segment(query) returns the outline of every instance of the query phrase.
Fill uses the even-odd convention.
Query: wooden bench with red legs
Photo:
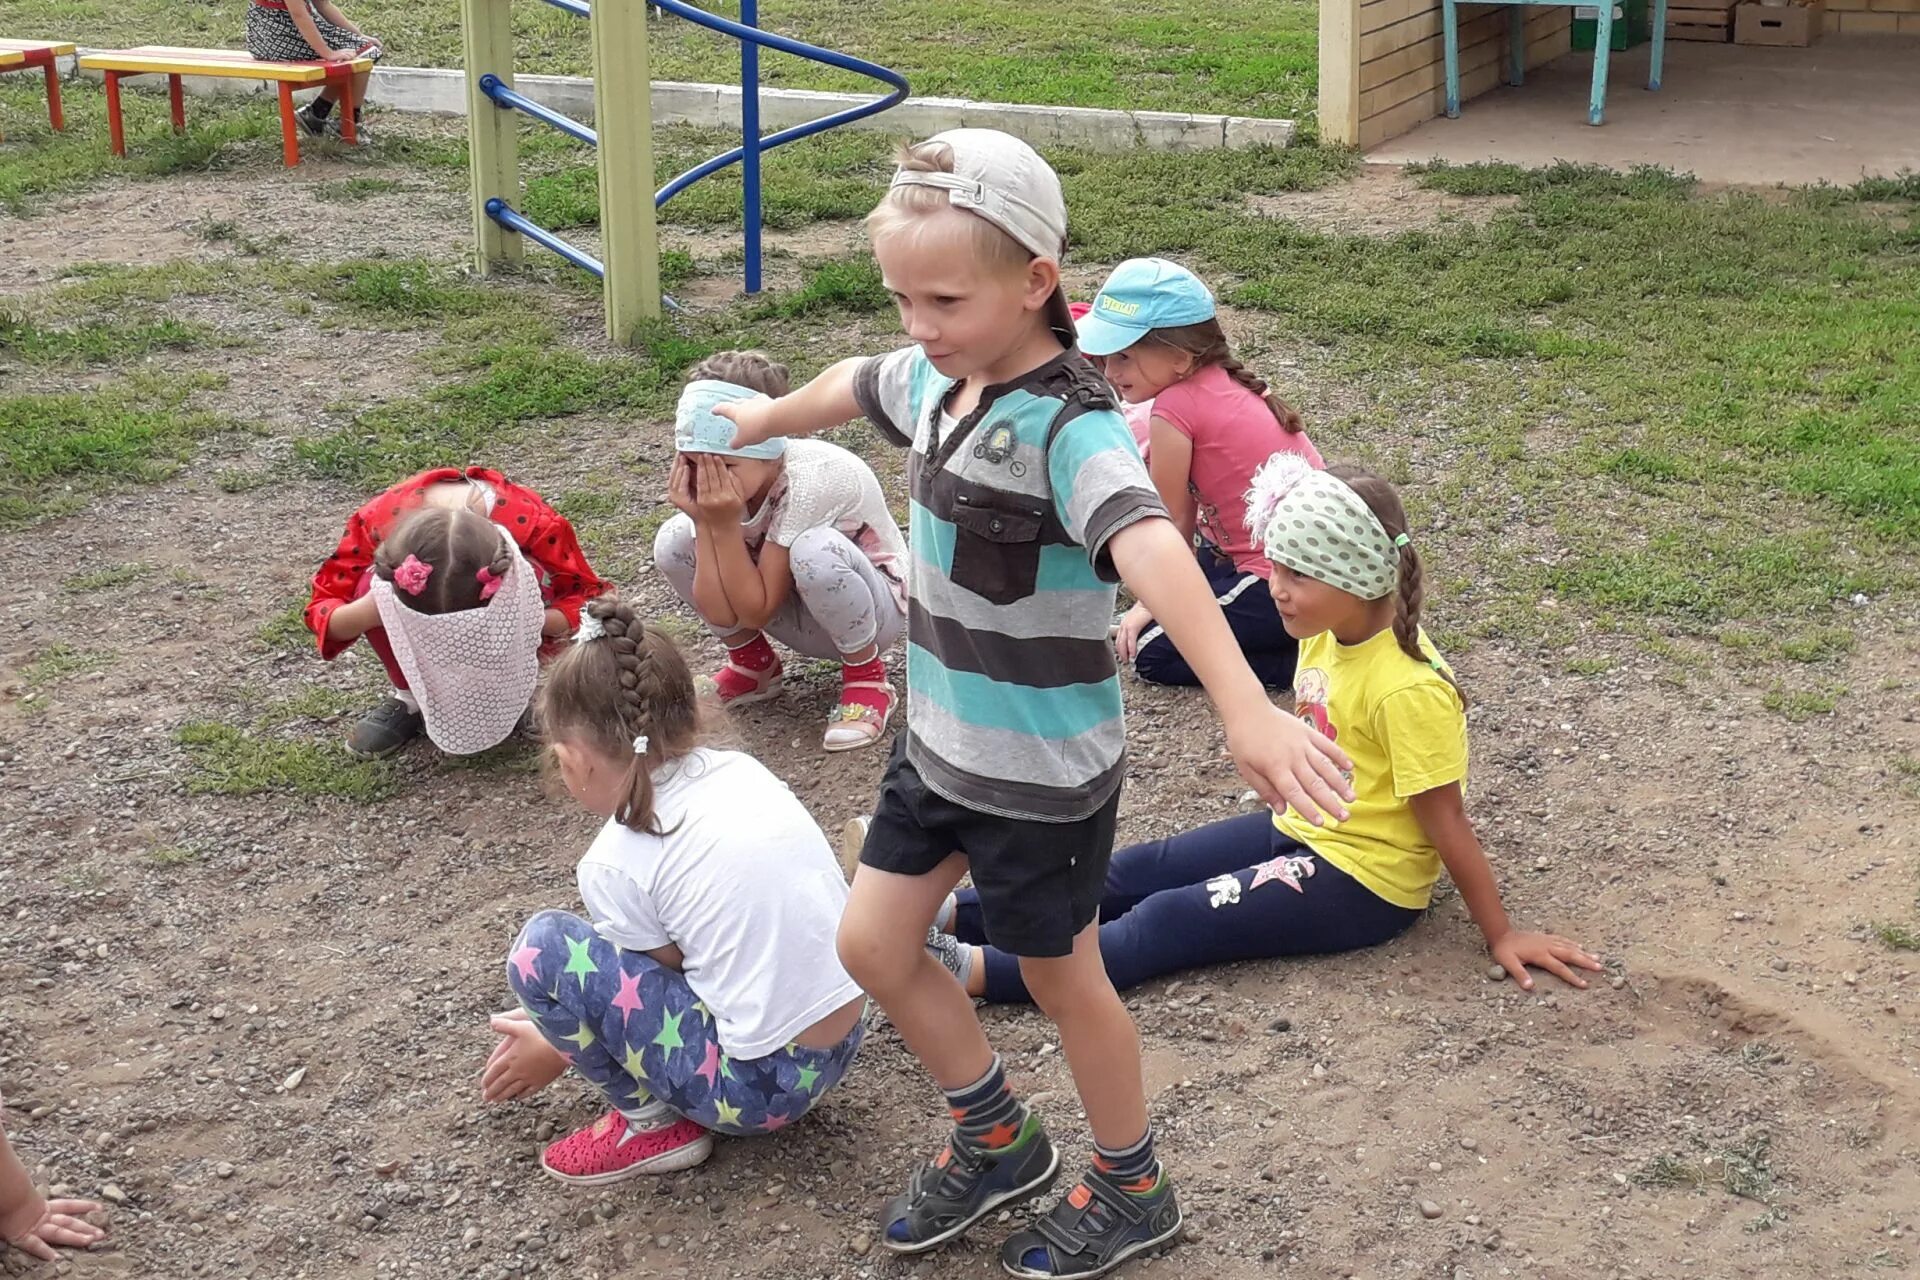
[[[342,135],[347,144],[357,144],[352,97],[353,76],[372,70],[371,58],[331,63],[259,61],[244,51],[154,46],[90,53],[79,58],[80,68],[104,73],[112,151],[116,156],[126,154],[119,83],[123,77],[147,74],[167,75],[174,131],[184,132],[185,114],[181,76],[190,75],[270,81],[278,85],[284,163],[289,167],[297,166],[300,158],[299,135],[292,94],[295,88],[331,84],[341,88],[340,115]]]
[[[38,68],[44,72],[48,113],[51,126],[56,131],[65,129],[58,72],[56,62],[58,57],[73,55],[77,48],[73,43],[54,41],[0,39],[0,73]]]

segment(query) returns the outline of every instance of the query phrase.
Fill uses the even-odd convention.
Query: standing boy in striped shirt
[[[1108,631],[1119,579],[1164,623],[1219,710],[1240,772],[1270,804],[1344,817],[1346,758],[1330,741],[1274,707],[1247,666],[1189,550],[1166,514],[1108,387],[1077,352],[1058,267],[1067,236],[1059,179],[1026,144],[997,131],[960,128],[909,149],[867,228],[912,346],[880,357],[842,361],[793,394],[720,407],[739,427],[735,445],[822,430],[862,415],[911,455],[907,732],[897,740],[837,940],[843,964],[875,998],[944,1091],[956,1126],[946,1145],[883,1210],[879,1239],[895,1253],[921,1253],[953,1238],[990,1212],[1049,1187],[1059,1159],[1040,1122],[1012,1092],[964,992],[923,945],[943,899],[970,870],[993,945],[1017,955],[1034,1000],[1055,1021],[1097,1145],[1093,1166],[1034,1228],[1017,1232],[1001,1251],[1005,1270],[1019,1277],[1098,1276],[1179,1234],[1182,1215],[1152,1147],[1135,1028],[1100,963],[1096,915],[1112,845],[1126,750],[1121,697]]]

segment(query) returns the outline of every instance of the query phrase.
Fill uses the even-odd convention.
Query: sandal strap
[[[1101,1237],[1084,1233],[1085,1221],[1097,1204],[1111,1216],[1133,1227],[1147,1218],[1147,1212],[1134,1197],[1123,1191],[1097,1170],[1090,1170],[1079,1183],[1091,1193],[1086,1204],[1075,1206],[1071,1192],[1059,1201],[1048,1214],[1035,1223],[1034,1230],[1050,1245],[1068,1255],[1093,1254],[1096,1269],[1107,1261],[1112,1251],[1126,1242],[1120,1233],[1103,1233]]]
[[[893,687],[888,681],[843,681],[842,689],[860,689],[883,690],[893,694]]]

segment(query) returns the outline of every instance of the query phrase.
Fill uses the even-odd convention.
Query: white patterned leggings
[[[804,656],[837,660],[873,645],[883,654],[901,638],[906,622],[889,581],[852,541],[832,527],[818,527],[799,534],[789,552],[794,589],[762,630],[771,638]],[[656,534],[654,562],[683,600],[693,607],[697,538],[692,518],[679,512]],[[719,627],[708,621],[709,630],[723,641],[740,629]]]

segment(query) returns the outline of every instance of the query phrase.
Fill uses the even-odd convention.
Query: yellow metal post
[[[466,72],[472,206],[478,269],[484,274],[521,265],[525,254],[522,237],[488,218],[484,205],[495,195],[517,208],[521,198],[517,158],[518,127],[514,112],[501,109],[479,89],[481,77],[491,72],[510,88],[514,84],[511,0],[462,0],[464,60]]]
[[[646,5],[625,0],[601,0],[591,8],[595,82],[595,125],[598,136],[599,195],[607,334],[612,341],[630,346],[640,322],[660,315],[661,301],[651,139],[651,104]]]

